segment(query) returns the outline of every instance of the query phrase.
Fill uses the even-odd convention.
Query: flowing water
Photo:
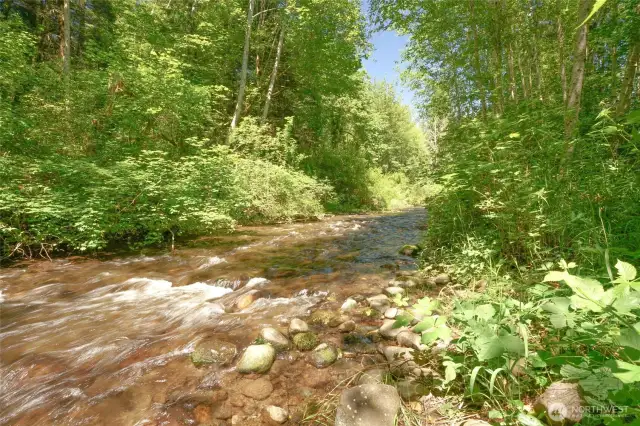
[[[0,270],[0,424],[123,425],[198,424],[197,416],[175,409],[176,394],[207,388],[207,380],[218,386],[234,374],[232,367],[216,370],[194,367],[187,356],[198,342],[214,338],[234,343],[240,351],[257,337],[260,328],[269,325],[284,328],[292,317],[305,317],[313,307],[333,301],[334,310],[350,294],[363,294],[389,280],[392,268],[415,269],[414,261],[397,253],[402,245],[420,241],[420,227],[425,221],[425,210],[413,209],[393,214],[332,217],[318,222],[242,228],[233,235],[198,239],[170,254],[140,255],[102,260],[80,258],[29,262]],[[257,276],[270,280],[259,287],[262,297],[243,310],[234,309],[235,300],[247,292],[246,283]]]

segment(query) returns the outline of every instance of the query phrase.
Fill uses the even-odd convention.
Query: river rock
[[[412,348],[420,350],[423,348],[422,343],[421,336],[412,331],[408,330],[406,331],[402,331],[396,335],[396,341],[400,346]]]
[[[271,368],[276,356],[276,350],[269,344],[261,344],[259,345],[252,345],[247,347],[237,365],[238,372],[243,373],[265,373]]]
[[[356,324],[353,320],[350,320],[343,322],[338,328],[339,331],[345,333],[351,332],[355,330],[356,328]]]
[[[461,424],[461,426],[492,426],[491,424],[485,421],[478,419],[470,419]]]
[[[419,246],[413,245],[404,245],[399,251],[399,253],[405,256],[415,257],[419,254],[420,250]]]
[[[270,281],[268,279],[260,277],[256,277],[250,279],[245,286],[245,287],[249,288],[262,286],[268,284]]]
[[[417,376],[421,375],[421,371],[419,367],[413,359],[413,350],[409,348],[391,346],[383,348],[383,354],[390,366],[391,372],[395,375],[400,376],[413,375]]]
[[[396,285],[399,287],[404,288],[412,288],[417,286],[418,284],[419,283],[412,279],[408,279],[408,280],[398,282],[400,283]]]
[[[369,370],[362,372],[358,379],[357,383],[360,385],[365,384],[383,384],[385,379],[388,372],[387,370],[379,368],[374,368]]]
[[[572,424],[582,421],[582,412],[581,408],[582,400],[577,383],[571,383],[555,382],[549,386],[541,396],[534,402],[534,409],[537,414],[546,412],[553,425]]]
[[[281,424],[285,423],[288,419],[289,416],[288,411],[280,407],[272,405],[268,405],[265,409],[270,419],[276,423]]]
[[[311,315],[308,320],[310,324],[315,325],[319,325],[333,327],[337,327],[341,323],[339,314],[335,312],[328,310],[315,310]]]
[[[248,307],[252,304],[258,299],[260,298],[260,290],[251,290],[241,296],[236,300],[235,305],[238,310],[242,310]]]
[[[370,307],[380,312],[384,312],[388,308],[390,307],[390,303],[389,298],[385,295],[381,294],[367,298]]]
[[[379,334],[383,337],[389,339],[395,339],[400,332],[408,330],[408,327],[402,327],[394,328],[395,320],[385,319],[383,323],[379,330]]]
[[[290,321],[290,322],[288,331],[290,336],[292,336],[298,333],[308,332],[309,328],[308,324],[304,321],[300,319],[296,318],[295,318]]]
[[[399,312],[399,308],[395,308],[391,307],[393,308],[388,308],[384,313],[385,318],[390,319],[395,319],[397,316]]]
[[[279,331],[274,328],[268,327],[262,329],[260,333],[260,337],[267,343],[271,344],[278,352],[287,351],[290,347],[290,343],[288,339]]]
[[[401,405],[401,401],[397,391],[394,387],[388,385],[378,384],[364,384],[345,390],[341,395],[335,421],[335,426],[393,426],[395,423],[395,419]]]
[[[356,308],[358,304],[357,301],[351,298],[349,298],[345,300],[346,301],[342,304],[341,309],[343,311],[348,311],[352,310]]]
[[[323,368],[327,367],[332,364],[336,361],[338,356],[338,352],[336,348],[326,343],[322,343],[315,348],[310,354],[309,361],[318,368]]]
[[[305,351],[311,350],[318,345],[318,341],[317,337],[314,333],[310,332],[305,332],[303,333],[298,333],[293,336],[293,342],[296,347],[300,350]]]
[[[436,285],[445,285],[451,282],[450,276],[448,274],[442,273],[435,277],[434,281]]]
[[[222,366],[230,364],[237,354],[237,349],[235,345],[231,343],[218,340],[208,340],[198,344],[195,349],[190,355],[190,358],[194,365],[199,366],[210,364],[217,364]]]
[[[401,277],[412,277],[418,274],[420,272],[413,270],[401,270],[396,272],[396,276],[400,278]]]
[[[403,400],[408,401],[417,399],[428,392],[428,388],[423,384],[419,382],[412,380],[408,380],[404,379],[399,381],[394,384],[400,396]]]
[[[273,386],[271,382],[267,379],[263,377],[255,380],[251,380],[245,379],[240,384],[240,390],[242,394],[246,396],[255,400],[263,400],[267,398],[271,394],[273,390]]]
[[[384,292],[388,294],[390,296],[394,296],[399,294],[401,295],[405,293],[405,291],[403,288],[399,287],[388,287],[384,289]]]

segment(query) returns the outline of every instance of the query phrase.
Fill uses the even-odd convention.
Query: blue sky
[[[377,81],[384,80],[394,85],[402,100],[406,105],[413,106],[413,95],[411,91],[401,85],[400,78],[400,73],[404,67],[401,63],[401,53],[408,42],[409,36],[400,35],[392,31],[383,31],[373,34],[370,40],[374,49],[369,58],[363,62],[364,68],[373,79]],[[367,0],[362,0],[363,11],[368,10]]]

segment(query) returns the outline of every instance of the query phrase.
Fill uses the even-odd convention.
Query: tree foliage
[[[160,242],[176,235],[193,235],[229,230],[235,222],[288,220],[319,215],[328,208],[337,210],[381,208],[420,201],[411,190],[390,190],[406,184],[415,189],[425,155],[422,134],[389,88],[372,85],[360,68],[366,50],[365,19],[356,0],[255,0],[248,31],[249,0],[186,1],[72,0],[68,2],[1,2],[0,31],[0,232],[3,255],[58,250],[92,251],[123,241],[135,245]],[[236,98],[242,84],[245,93],[239,105]],[[237,108],[237,125],[231,132],[230,125]],[[248,49],[245,62],[242,54],[245,41]]]

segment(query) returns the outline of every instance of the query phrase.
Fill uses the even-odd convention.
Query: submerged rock
[[[339,314],[335,312],[328,310],[318,310],[313,312],[309,318],[309,323],[315,325],[320,325],[324,326],[337,327],[341,323]]]
[[[299,333],[294,335],[293,340],[294,345],[300,350],[306,351],[311,350],[318,345],[318,341],[317,337],[314,333],[310,332]]]
[[[345,300],[346,301],[342,304],[341,309],[343,311],[348,311],[352,310],[356,308],[358,304],[357,301],[351,298],[349,298]]]
[[[378,384],[364,384],[345,390],[341,395],[335,421],[335,426],[393,426],[395,423],[395,419],[401,405],[401,401],[397,391],[394,387],[388,385]]]
[[[199,366],[210,364],[217,364],[222,366],[230,364],[237,354],[237,349],[235,345],[231,343],[218,340],[208,340],[197,345],[194,351],[190,354],[190,358],[194,365]]]
[[[336,361],[338,356],[338,352],[336,348],[326,343],[322,343],[315,348],[310,354],[310,362],[318,368],[323,368],[327,367],[332,364]]]
[[[238,310],[242,310],[248,307],[252,304],[258,299],[260,298],[260,290],[251,290],[241,296],[236,300],[235,305]]]
[[[341,324],[338,328],[340,332],[347,333],[355,330],[356,328],[356,324],[352,319]]]
[[[380,312],[383,312],[390,307],[390,303],[389,298],[385,295],[381,294],[367,298],[370,307]]]
[[[268,327],[261,330],[260,336],[265,342],[270,344],[279,352],[288,350],[290,347],[290,342],[281,332],[276,329],[271,327]]]
[[[245,287],[249,288],[266,285],[270,282],[268,279],[260,277],[256,277],[250,279],[245,286]]]
[[[295,318],[291,320],[288,331],[290,336],[292,336],[299,333],[308,332],[309,328],[308,324],[304,321],[300,319],[296,318]]]
[[[263,400],[267,398],[273,391],[273,385],[268,379],[264,378],[260,378],[255,380],[248,380],[246,379],[241,382],[240,387],[241,393],[246,396],[255,400]]]
[[[243,373],[266,373],[271,368],[276,356],[276,350],[269,344],[263,344],[259,345],[252,345],[246,348],[242,356],[237,365],[238,372]]]
[[[415,257],[419,254],[420,250],[419,246],[413,245],[404,245],[399,251],[399,253],[405,256]]]

